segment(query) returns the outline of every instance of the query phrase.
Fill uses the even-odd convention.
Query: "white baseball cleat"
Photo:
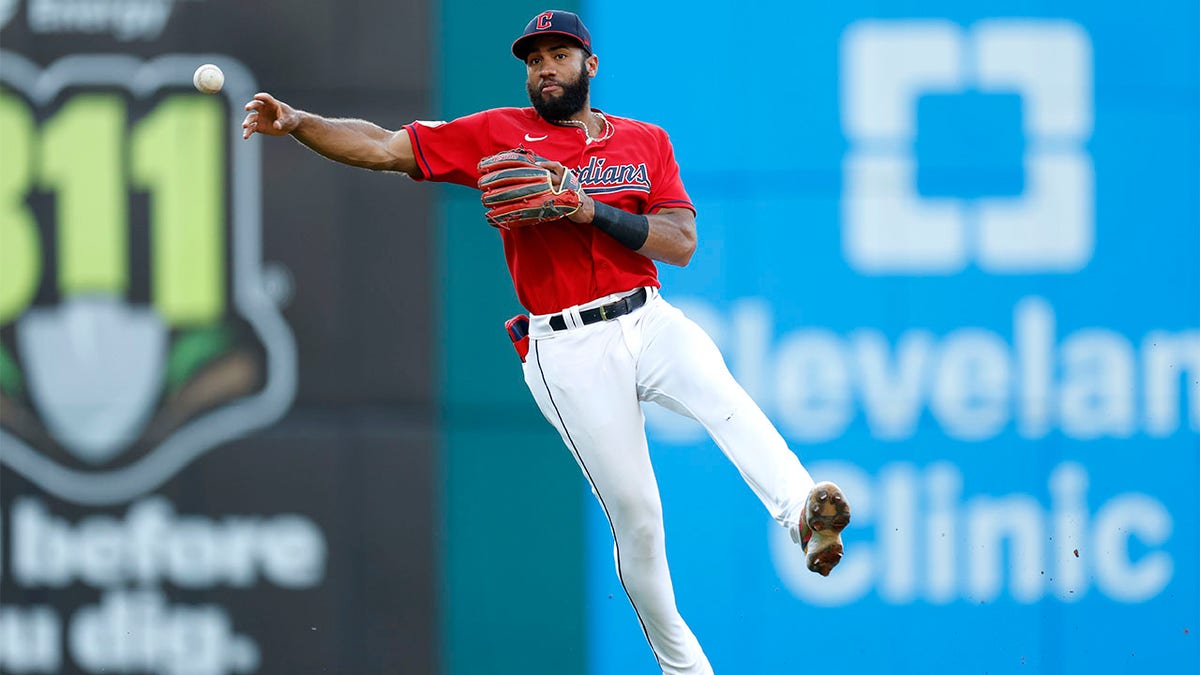
[[[827,576],[840,561],[843,555],[842,531],[850,521],[850,508],[844,494],[836,484],[826,481],[815,485],[808,495],[802,515],[799,529],[801,546],[805,552],[808,570]]]

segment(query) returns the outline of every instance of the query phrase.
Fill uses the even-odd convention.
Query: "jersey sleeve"
[[[670,139],[665,131],[657,129],[660,159],[657,166],[658,176],[652,179],[652,187],[648,202],[647,213],[654,213],[665,208],[685,208],[695,212],[695,208],[683,185],[679,168]]]
[[[479,175],[476,167],[480,159],[488,154],[485,145],[489,136],[489,120],[487,110],[446,122],[417,121],[404,126],[410,138],[420,174],[419,180],[453,183],[475,188]]]

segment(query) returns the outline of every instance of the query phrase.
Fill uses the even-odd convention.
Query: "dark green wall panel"
[[[505,320],[519,311],[497,233],[485,224],[477,192],[457,187],[442,188],[440,240],[442,290],[442,424],[444,432],[443,657],[445,675],[582,675],[586,669],[585,628],[583,607],[582,516],[587,494],[576,465],[549,424],[542,418],[522,380],[520,365],[502,327]],[[440,22],[441,118],[449,119],[490,107],[527,105],[521,64],[509,54],[509,47],[528,19],[547,7],[520,1],[494,6],[449,0],[442,4]],[[558,8],[572,9],[575,3],[559,3]]]

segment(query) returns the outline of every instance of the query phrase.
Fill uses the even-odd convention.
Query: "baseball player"
[[[766,416],[732,377],[715,345],[701,329],[661,296],[655,261],[684,267],[696,249],[695,209],[683,185],[669,138],[662,128],[590,107],[589,83],[599,68],[589,32],[575,13],[548,10],[535,16],[512,45],[512,53],[526,65],[526,87],[532,107],[491,109],[444,123],[415,122],[393,132],[362,120],[330,119],[295,109],[263,92],[247,103],[243,134],[289,135],[325,157],[353,166],[404,173],[416,180],[444,181],[481,188],[488,221],[498,231],[519,302],[529,312],[509,322],[510,333],[522,356],[525,381],[538,406],[578,462],[611,526],[617,573],[664,675],[702,675],[714,672],[694,635],[677,611],[665,551],[661,501],[649,454],[640,402],[648,400],[700,421],[769,511],[805,551],[809,569],[826,576],[843,556],[841,533],[851,514],[842,490],[830,482],[816,484]]]

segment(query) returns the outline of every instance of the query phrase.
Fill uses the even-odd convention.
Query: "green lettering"
[[[217,99],[192,95],[176,95],[166,99],[134,127],[132,145],[132,178],[135,186],[151,192],[152,284],[154,305],[171,325],[204,325],[219,319],[224,313],[225,291],[225,173],[224,109]]]
[[[65,296],[96,291],[122,295],[128,286],[128,193],[122,162],[126,125],[126,107],[122,97],[111,94],[85,94],[74,97],[43,126],[41,186],[57,191],[58,286]]]
[[[0,94],[0,142],[3,146],[3,159],[0,163],[0,325],[7,324],[25,310],[36,292],[41,273],[41,244],[34,217],[24,202],[31,188],[34,165],[33,146],[36,131],[31,111],[23,101],[14,96]]]

